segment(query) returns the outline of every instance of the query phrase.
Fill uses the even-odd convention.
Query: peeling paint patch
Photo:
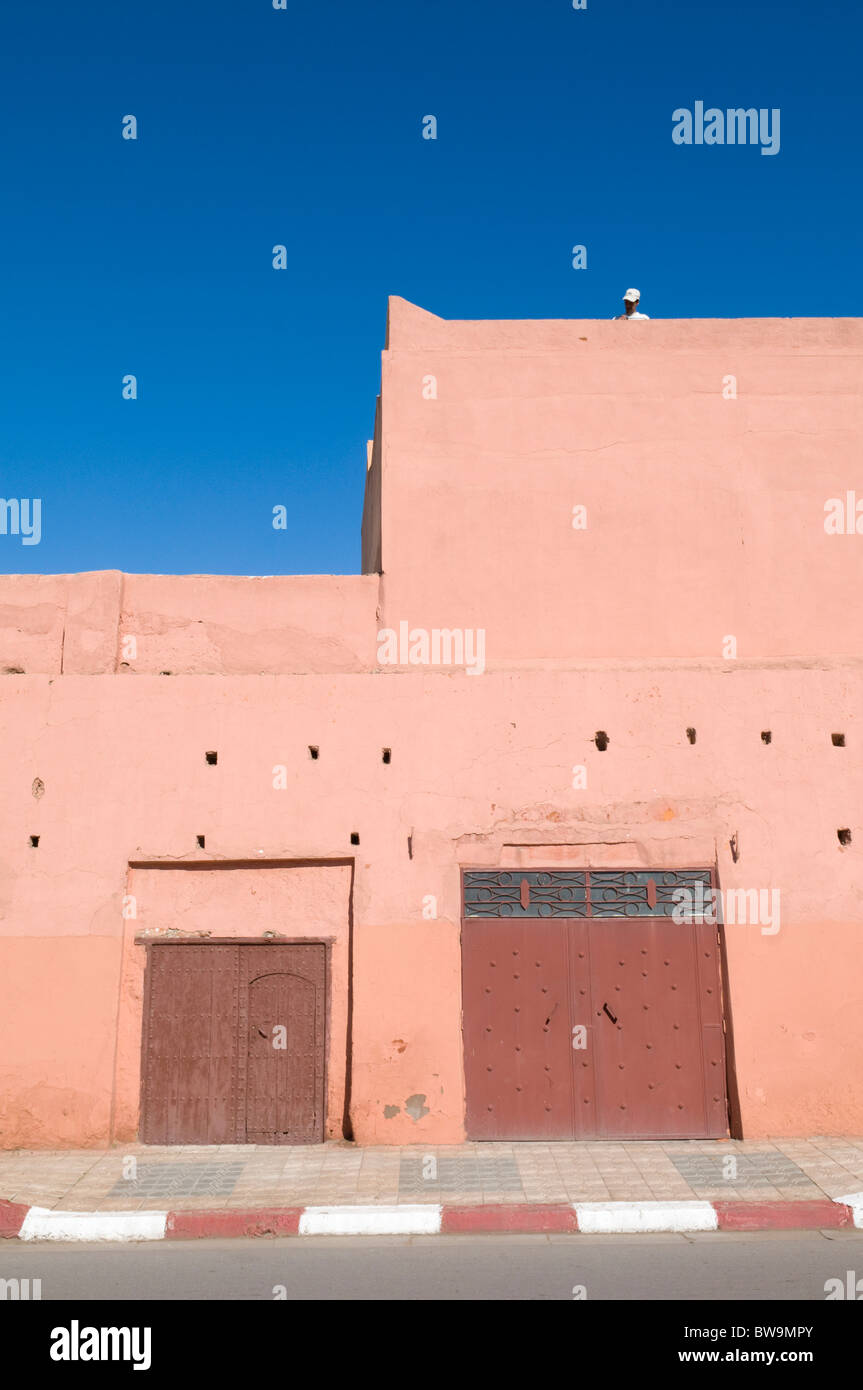
[[[401,1106],[396,1105],[384,1105],[384,1117],[387,1119],[391,1119],[400,1113]]]
[[[392,1040],[392,1044],[400,1054],[406,1050],[406,1042],[398,1037],[397,1039]]]
[[[419,1121],[421,1118],[429,1113],[429,1108],[425,1106],[426,1095],[423,1093],[418,1093],[408,1097],[405,1102],[405,1110],[411,1117],[414,1121]]]

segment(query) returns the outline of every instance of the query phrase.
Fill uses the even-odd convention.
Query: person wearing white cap
[[[639,289],[629,288],[624,295],[625,313],[614,317],[616,320],[639,319],[649,319],[648,315],[638,312],[638,306],[640,299],[640,294]]]

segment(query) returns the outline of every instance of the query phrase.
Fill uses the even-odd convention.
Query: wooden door
[[[142,1067],[142,1101],[140,1139],[147,1144],[221,1144],[235,1142],[235,1095],[238,1001],[237,947],[233,945],[162,943],[149,947],[146,985]]]
[[[162,942],[149,944],[142,1046],[141,1140],[148,1144],[313,1143],[323,1142],[325,1107],[326,986],[326,946],[322,943],[215,943]]]
[[[269,952],[263,962],[253,946],[241,947],[241,997],[245,1002],[244,1030],[246,1046],[244,1133],[245,1142],[298,1144],[323,1142],[324,1106],[325,947],[319,945],[278,947],[275,960]]]

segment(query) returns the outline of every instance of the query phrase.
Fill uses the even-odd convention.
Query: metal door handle
[[[603,1005],[603,1010],[611,1021],[615,1024],[618,1022],[617,1018],[610,1010],[606,1002]]]

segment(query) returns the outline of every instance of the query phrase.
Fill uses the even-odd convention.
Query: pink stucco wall
[[[378,582],[375,576],[284,576],[272,577],[125,575],[114,570],[70,575],[10,575],[0,578],[0,673],[15,669],[42,674],[263,674],[368,670],[374,660]]]
[[[826,535],[824,503],[855,488],[863,503],[859,443],[863,430],[863,319],[610,322],[448,322],[397,299],[391,302],[389,348],[383,359],[382,539],[384,621],[406,618],[415,626],[486,628],[490,661],[722,656],[724,636],[735,635],[739,657],[830,656],[863,652],[863,604],[852,602],[861,580],[860,537]],[[587,529],[572,529],[575,506],[587,507]]]
[[[0,716],[4,767],[0,836],[0,1142],[7,1146],[94,1145],[135,1135],[144,938],[163,932],[327,937],[333,947],[327,1133],[339,1134],[349,1053],[353,1136],[361,1143],[452,1142],[464,1138],[459,919],[461,866],[718,866],[721,886],[781,890],[781,930],[727,927],[729,1000],[743,1131],[747,1136],[863,1131],[861,927],[863,612],[858,601],[863,536],[826,536],[822,503],[859,484],[863,327],[856,321],[449,324],[395,300],[368,489],[380,499],[382,575],[254,579],[97,574],[0,579]],[[378,630],[400,624],[486,629],[486,672],[378,665]],[[722,400],[722,377],[737,373],[739,399]],[[348,944],[353,945],[353,1018],[347,1014]],[[571,529],[572,506],[588,505],[587,531]],[[137,637],[136,657],[123,665],[122,640]],[[737,636],[738,658],[723,658],[722,640]],[[437,376],[437,400],[422,396],[427,375]],[[573,788],[573,766],[586,767],[587,787]],[[602,754],[592,740],[600,728],[611,740]],[[379,534],[365,509],[371,552]],[[138,917],[122,916],[130,894]]]

